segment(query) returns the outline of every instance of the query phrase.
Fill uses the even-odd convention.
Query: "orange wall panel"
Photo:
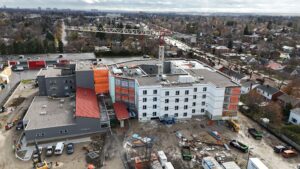
[[[237,88],[232,88],[231,93],[233,95],[240,95],[241,91],[239,87],[235,87]]]
[[[239,96],[235,95],[233,96],[231,96],[230,99],[230,103],[238,103],[239,101]]]

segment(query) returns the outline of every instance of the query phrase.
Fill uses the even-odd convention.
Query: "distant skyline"
[[[36,8],[40,7],[44,8],[73,9],[85,10],[96,9],[100,10],[127,11],[134,11],[157,12],[206,12],[211,13],[215,12],[228,13],[260,13],[289,14],[287,13],[296,14],[300,14],[300,0],[0,0],[0,7],[5,6],[9,8],[11,7],[14,8],[18,7],[23,8]]]

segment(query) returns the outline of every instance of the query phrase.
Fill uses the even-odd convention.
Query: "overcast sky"
[[[223,12],[246,13],[300,13],[300,0],[0,0],[0,6],[6,5],[6,7],[34,8],[40,7],[44,8],[48,7],[53,8],[62,8],[81,9],[86,10],[90,9],[107,10],[137,11],[171,12]]]

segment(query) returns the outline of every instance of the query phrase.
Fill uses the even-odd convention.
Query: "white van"
[[[64,146],[64,142],[58,142],[56,145],[54,153],[56,155],[61,155],[63,152]]]

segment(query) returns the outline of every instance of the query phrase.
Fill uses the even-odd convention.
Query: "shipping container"
[[[221,166],[213,157],[207,156],[209,157],[204,157],[202,160],[202,167],[205,169],[223,169],[223,167],[221,167]]]
[[[175,169],[171,162],[167,162],[166,164],[165,162],[165,166],[164,169]]]
[[[46,67],[46,63],[45,60],[29,60],[27,61],[28,69],[31,70],[45,68]]]
[[[168,162],[167,159],[167,158],[164,152],[162,151],[158,151],[157,153],[159,160],[163,167],[165,167],[166,163]]]
[[[222,163],[222,165],[224,168],[225,169],[242,169],[233,161],[228,162]]]
[[[248,162],[247,169],[268,169],[268,167],[267,167],[262,163],[260,159],[256,158],[250,158]]]

